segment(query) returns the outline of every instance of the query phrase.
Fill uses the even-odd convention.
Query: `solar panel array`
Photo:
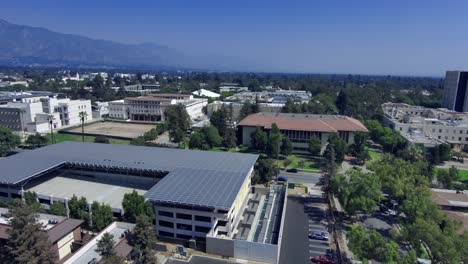
[[[213,207],[228,210],[233,203],[241,186],[259,155],[189,150],[118,145],[74,142],[65,142],[38,149],[24,152],[0,160],[0,182],[6,184],[17,184],[34,176],[66,162],[70,163],[87,164],[95,166],[156,170],[170,172],[161,181],[150,189],[145,195],[149,199],[154,201],[197,206]]]

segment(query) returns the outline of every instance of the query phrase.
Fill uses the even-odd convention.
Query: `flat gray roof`
[[[235,153],[203,151],[107,144],[72,142],[63,142],[30,151],[26,151],[0,160],[0,182],[4,184],[15,185],[47,171],[68,163],[87,164],[95,166],[164,171],[169,173],[146,193],[145,197],[153,201],[215,208],[228,210],[234,201],[241,186],[257,159],[259,155]]]

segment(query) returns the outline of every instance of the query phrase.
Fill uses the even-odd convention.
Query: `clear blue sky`
[[[364,1],[354,0],[254,1],[201,0],[135,1],[93,1],[89,0],[69,1],[34,0],[2,0],[0,7],[0,17],[13,23],[44,27],[56,31],[128,43],[155,42],[189,53],[226,55],[247,59],[264,67],[265,71],[274,70],[294,72],[387,74],[443,76],[446,69],[468,69],[468,1],[434,0],[411,1],[407,0],[372,0]]]

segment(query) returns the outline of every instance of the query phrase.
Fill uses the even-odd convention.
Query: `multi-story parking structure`
[[[216,234],[232,237],[241,218],[243,210],[249,199],[251,177],[258,155],[246,154],[131,146],[88,143],[66,142],[20,153],[0,160],[2,171],[0,175],[0,198],[7,199],[20,198],[27,191],[36,192],[40,203],[46,208],[54,201],[66,203],[73,195],[86,197],[89,203],[96,201],[109,204],[117,215],[123,214],[122,201],[124,194],[134,190],[143,195],[153,204],[157,234],[161,237],[186,240],[193,239],[203,242],[211,229]]]

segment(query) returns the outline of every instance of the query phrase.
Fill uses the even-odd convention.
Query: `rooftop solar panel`
[[[64,142],[38,149],[24,152],[0,160],[0,183],[12,185],[18,184],[45,171],[52,169],[65,163],[88,164],[95,166],[106,166],[136,169],[167,171],[168,173],[161,181],[150,189],[145,195],[149,199],[155,201],[225,209],[229,209],[234,201],[241,186],[259,155],[233,153],[145,147],[91,143],[69,142]]]

